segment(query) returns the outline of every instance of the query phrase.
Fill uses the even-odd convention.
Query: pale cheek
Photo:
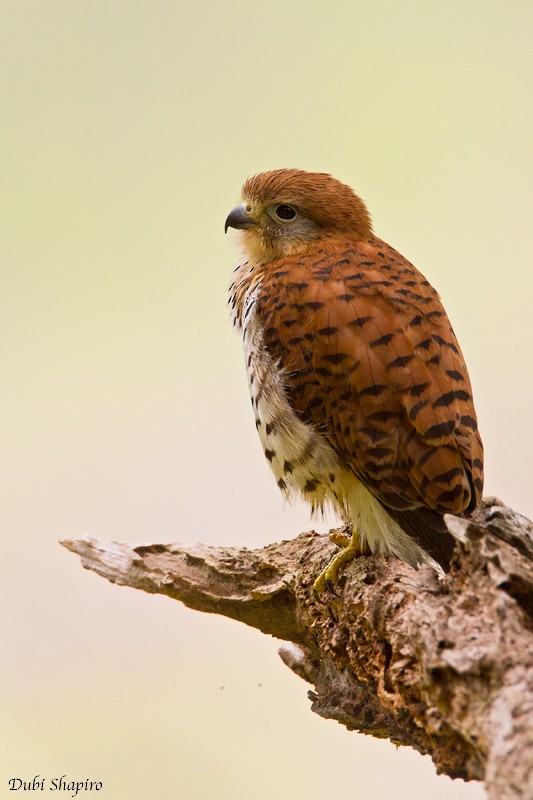
[[[264,260],[265,256],[265,252],[261,240],[261,238],[255,230],[244,230],[237,233],[237,241],[239,249],[246,259],[255,263]]]
[[[238,245],[244,257],[256,263],[268,261],[275,258],[291,256],[306,252],[310,244],[320,237],[320,231],[317,227],[306,222],[304,225],[281,229],[264,228],[260,229],[256,228],[238,231]]]

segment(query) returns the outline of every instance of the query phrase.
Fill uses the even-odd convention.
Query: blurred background
[[[240,342],[231,328],[225,302],[235,251],[222,227],[246,177],[265,168],[293,167],[330,172],[362,194],[373,216],[376,232],[417,265],[441,293],[469,365],[486,452],[486,494],[495,494],[526,515],[533,515],[530,471],[532,371],[531,289],[533,5],[525,0],[323,2],[130,0],[4,0],[0,1],[1,317],[2,587],[2,790],[11,776],[102,780],[107,799],[276,797],[471,800],[485,797],[482,787],[438,777],[428,757],[347,731],[310,713],[306,686],[280,662],[275,641],[234,622],[189,611],[176,602],[113,586],[85,571],[57,540],[88,534],[138,543],[154,541],[260,546],[327,523],[310,523],[305,507],[285,507],[258,444],[249,402]]]

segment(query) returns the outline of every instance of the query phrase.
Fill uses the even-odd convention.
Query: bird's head
[[[240,230],[245,251],[257,261],[268,261],[279,257],[306,252],[312,244],[320,240],[342,239],[361,240],[368,239],[372,234],[371,220],[364,202],[354,194],[351,188],[325,173],[314,173],[293,169],[281,169],[258,174],[246,181],[242,190],[242,203],[234,208],[226,218],[225,231],[230,227]]]

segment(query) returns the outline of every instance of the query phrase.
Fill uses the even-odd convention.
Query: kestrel
[[[362,552],[393,554],[415,567],[426,561],[439,571],[448,570],[454,543],[444,523],[444,514],[468,515],[480,501],[483,484],[483,449],[475,414],[469,377],[458,342],[438,295],[422,274],[397,251],[373,235],[371,219],[363,201],[348,187],[326,174],[284,169],[258,174],[244,182],[241,203],[227,216],[226,227],[238,229],[244,257],[237,266],[229,292],[234,325],[242,331],[247,372],[256,427],[265,453],[282,493],[302,495],[314,511],[332,503],[352,531],[351,537],[339,535],[332,540],[344,546],[314,583],[317,592],[335,582],[340,565]]]

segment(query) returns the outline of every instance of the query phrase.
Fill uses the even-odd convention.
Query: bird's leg
[[[343,548],[343,549],[332,558],[326,567],[320,574],[315,581],[313,585],[313,592],[316,594],[322,592],[325,588],[330,589],[336,583],[341,566],[364,552],[365,548],[361,546],[360,538],[356,529],[352,527],[350,537],[346,531],[349,531],[351,526],[345,526],[344,531],[334,531],[329,535],[332,542]]]

